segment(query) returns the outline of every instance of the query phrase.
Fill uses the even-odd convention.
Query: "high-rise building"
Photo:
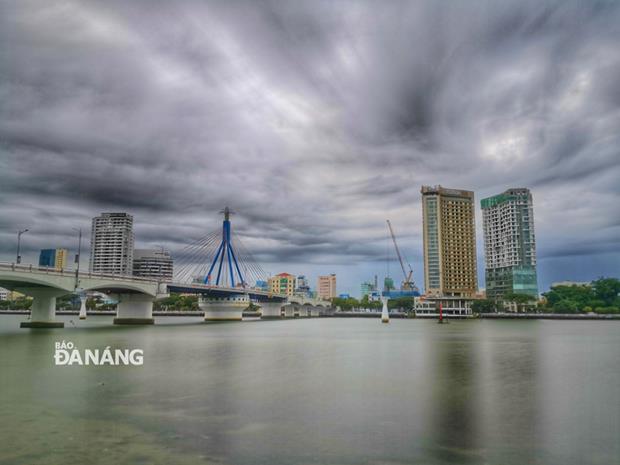
[[[331,275],[319,276],[318,281],[317,289],[318,297],[322,299],[331,299],[337,296],[336,287],[336,274],[329,274]]]
[[[54,268],[60,270],[64,269],[67,265],[67,261],[68,253],[67,249],[43,249],[40,251],[39,262],[39,266],[43,267],[47,267]]]
[[[100,216],[93,218],[91,234],[90,271],[94,273],[101,273],[117,275],[131,275],[133,270],[134,235],[133,230],[133,217],[126,213],[102,213]]]
[[[482,209],[486,268],[485,266],[486,289],[486,297],[492,299],[502,299],[506,294],[513,293],[528,294],[534,296],[538,295],[536,264],[536,249],[535,240],[532,196],[529,190],[525,188],[511,188],[500,194],[480,200]]]
[[[295,276],[288,273],[281,273],[269,278],[268,282],[269,292],[290,296],[294,295],[296,279]]]
[[[425,278],[425,293],[430,296],[474,297],[478,291],[477,278],[474,195],[472,191],[445,188],[441,186],[422,186],[424,260]]]
[[[151,278],[163,281],[172,281],[173,275],[173,260],[169,252],[162,248],[157,249],[135,249],[133,255],[133,276]]]

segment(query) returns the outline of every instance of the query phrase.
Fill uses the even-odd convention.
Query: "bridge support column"
[[[79,295],[80,300],[81,302],[79,314],[79,319],[86,319],[87,315],[86,305],[87,297],[86,295]]]
[[[295,315],[295,310],[296,312],[295,305],[291,304],[288,304],[284,306],[284,317],[287,318],[293,318]]]
[[[118,294],[114,296],[118,299],[117,310],[117,315],[112,322],[117,325],[139,325],[154,324],[154,319],[152,313],[153,303],[154,297],[144,294],[133,293],[131,294]]]
[[[316,317],[320,316],[320,307],[314,306],[312,306],[310,310],[310,316],[312,317]]]
[[[20,322],[20,328],[63,328],[65,322],[55,321],[56,298],[67,293],[67,292],[54,289],[32,289],[23,292],[33,298],[31,309],[31,316],[30,321]]]
[[[280,319],[282,316],[281,311],[283,304],[282,302],[260,302],[261,312],[261,319]]]
[[[199,299],[199,308],[205,312],[204,321],[242,321],[242,316],[243,310],[249,306],[250,302],[248,295],[237,295],[232,297],[221,297],[221,298],[202,296]]]

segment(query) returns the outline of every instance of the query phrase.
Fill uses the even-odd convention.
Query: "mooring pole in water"
[[[389,318],[388,301],[388,297],[382,297],[381,299],[383,304],[382,308],[381,321],[383,323],[389,323]]]
[[[439,306],[439,323],[443,323],[443,315],[442,308],[442,304],[440,301]]]

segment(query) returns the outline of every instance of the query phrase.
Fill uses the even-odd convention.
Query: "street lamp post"
[[[81,228],[71,228],[74,230],[78,232],[79,233],[78,246],[78,250],[76,255],[75,258],[76,269],[75,274],[75,288],[77,289],[79,285],[79,274],[80,260],[81,250],[82,232]]]
[[[17,249],[16,258],[16,263],[19,264],[21,263],[20,247],[21,243],[21,235],[29,231],[29,229],[25,229],[23,230],[19,230],[18,233]]]
[[[79,319],[86,319],[87,315],[86,307],[86,303],[87,297],[83,289],[80,288],[79,273],[81,250],[82,232],[81,228],[71,228],[76,231],[77,231],[79,235],[78,242],[78,250],[75,259],[76,268],[75,275],[75,291],[79,296],[81,304],[80,303]]]

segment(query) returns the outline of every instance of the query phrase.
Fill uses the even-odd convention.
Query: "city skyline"
[[[620,63],[613,50],[619,39],[620,6],[612,4],[547,3],[537,8],[523,2],[501,5],[463,4],[449,7],[428,3],[382,5],[380,17],[372,4],[340,5],[309,3],[290,9],[248,2],[242,9],[220,3],[163,5],[151,11],[122,3],[49,5],[3,4],[0,27],[11,46],[0,58],[0,147],[0,258],[14,261],[18,230],[29,229],[20,243],[24,263],[36,263],[40,249],[55,248],[77,249],[77,227],[85,233],[81,265],[87,270],[90,220],[102,212],[123,211],[135,216],[136,249],[164,246],[174,256],[183,246],[219,227],[219,210],[227,204],[235,211],[234,228],[267,271],[307,275],[313,284],[319,275],[338,274],[338,292],[358,295],[361,282],[386,274],[386,250],[391,255],[390,275],[398,284],[401,278],[384,222],[390,218],[398,233],[399,246],[413,266],[415,283],[423,288],[421,185],[441,184],[474,191],[478,200],[513,187],[528,187],[534,196],[539,289],[545,291],[553,281],[583,281],[620,273],[619,163],[620,101],[615,85],[620,75]],[[481,208],[475,205],[479,287],[485,282]]]

